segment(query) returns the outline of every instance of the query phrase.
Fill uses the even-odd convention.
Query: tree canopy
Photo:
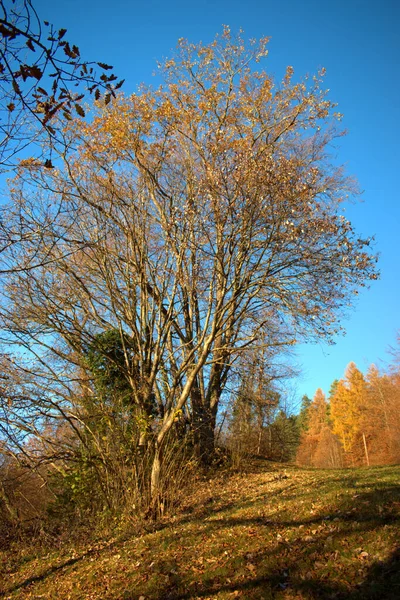
[[[1,314],[3,337],[20,349],[14,356],[15,365],[39,380],[44,393],[32,400],[35,410],[57,419],[68,408],[69,421],[79,430],[85,423],[78,409],[88,366],[83,351],[107,331],[119,332],[124,375],[141,429],[141,441],[153,447],[152,490],[157,489],[166,437],[179,421],[190,424],[199,457],[212,454],[217,411],[234,363],[251,346],[273,353],[291,346],[305,336],[329,338],[340,330],[339,320],[359,288],[376,277],[375,258],[368,249],[370,240],[361,238],[341,212],[341,204],[358,189],[329,156],[330,142],[342,134],[338,128],[339,115],[323,88],[323,71],[311,79],[296,82],[291,66],[279,83],[255,66],[267,56],[267,39],[246,43],[227,28],[208,46],[180,40],[176,55],[162,66],[165,82],[157,89],[144,89],[129,97],[119,96],[109,106],[95,106],[91,121],[66,118],[62,132],[74,152],[63,154],[55,170],[28,163],[22,164],[12,188],[7,224],[11,230],[23,229],[19,242],[6,249],[2,257],[6,267]],[[154,415],[154,397],[159,408]],[[128,350],[134,347],[134,361]]]

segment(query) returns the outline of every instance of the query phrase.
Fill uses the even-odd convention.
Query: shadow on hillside
[[[397,497],[400,503],[400,486],[386,485],[373,490],[364,491],[365,485],[353,485],[352,480],[345,483],[349,489],[354,487],[353,506],[353,511],[349,511],[349,499],[331,515],[314,515],[306,519],[284,519],[275,514],[273,518],[258,516],[253,518],[227,517],[222,514],[237,507],[237,500],[227,500],[223,501],[210,497],[204,502],[204,498],[188,512],[183,512],[175,521],[181,525],[188,523],[202,523],[207,522],[218,527],[225,528],[237,525],[248,524],[274,525],[284,527],[291,527],[303,525],[318,525],[333,517],[340,515],[342,521],[365,523],[370,522],[378,525],[387,524],[393,521],[397,521],[399,517],[386,506],[385,510],[377,514],[377,506],[389,503],[392,499]],[[281,495],[285,496],[284,501],[292,500],[304,495],[301,484],[294,482],[274,491],[266,496],[276,498]],[[244,502],[240,502],[240,509],[248,509],[260,502],[258,497]],[[159,527],[164,528],[165,524]]]
[[[40,574],[27,578],[21,582],[15,584],[8,588],[2,589],[0,586],[0,598],[17,591],[26,588],[35,583],[43,581],[49,576],[77,563],[87,558],[95,555],[99,555],[100,551],[97,549],[93,549],[82,553],[78,556],[72,557],[59,564],[51,566]],[[112,542],[106,546],[103,551],[112,549],[118,542]]]
[[[346,545],[346,538],[356,531],[360,537],[370,531],[382,530],[383,537],[385,525],[400,523],[398,508],[400,501],[400,486],[382,485],[378,490],[366,491],[360,485],[354,498],[354,504],[357,510],[349,510],[348,497],[334,514],[340,515],[340,530],[334,530],[335,523],[331,516],[317,514],[303,519],[287,519],[287,513],[275,514],[273,520],[263,516],[248,517],[234,516],[226,518],[223,512],[235,506],[234,502],[216,502],[211,499],[199,513],[179,519],[174,526],[190,521],[201,525],[197,534],[198,554],[201,555],[202,539],[212,535],[217,545],[225,539],[225,530],[244,525],[254,529],[258,527],[275,535],[281,533],[287,528],[304,526],[317,531],[308,542],[301,536],[290,542],[282,540],[264,545],[262,534],[259,545],[249,558],[247,549],[237,549],[232,556],[225,555],[222,547],[212,572],[210,564],[206,564],[204,570],[196,570],[193,565],[170,560],[161,552],[153,558],[152,571],[157,574],[157,589],[121,590],[121,597],[127,600],[136,599],[142,594],[148,600],[192,600],[196,598],[212,598],[223,592],[233,594],[237,592],[238,597],[255,599],[283,598],[286,591],[300,598],[350,600],[400,600],[400,545],[386,562],[374,562],[367,570],[364,560],[353,557],[364,571],[361,584],[350,587],[338,582],[335,547],[339,543]],[[102,550],[94,549],[50,567],[42,573],[27,579],[0,592],[0,596],[12,594],[75,564],[90,556],[100,556],[119,543],[115,541]],[[162,540],[166,545],[175,543],[175,532],[166,533]],[[239,505],[241,509],[254,505],[254,500]],[[277,494],[289,490],[293,487],[290,483],[284,490],[276,490]],[[330,565],[328,570],[324,568],[329,561]]]
[[[176,522],[181,525],[187,523],[202,522],[206,519],[231,510],[237,508],[238,503],[237,499],[225,500],[222,501],[220,497],[213,498],[210,492],[210,496],[205,499],[201,498],[197,503],[193,503],[178,516]],[[282,494],[287,494],[288,490],[292,490],[294,496],[296,496],[296,489],[302,486],[296,483],[288,483],[283,487],[272,492],[272,496],[276,497]],[[240,508],[249,508],[259,502],[259,496],[246,502],[240,501]],[[226,523],[226,518],[222,516],[221,517]],[[261,496],[267,497],[266,493]],[[271,482],[276,481],[272,478]]]
[[[226,560],[221,555],[221,563],[234,581],[230,581],[223,573],[215,574],[210,570],[204,579],[204,574],[196,575],[195,570],[180,571],[179,566],[170,569],[167,561],[160,556],[154,568],[160,574],[158,590],[150,592],[142,590],[147,600],[192,600],[196,598],[211,598],[223,592],[232,594],[237,593],[238,597],[256,599],[283,598],[286,590],[300,598],[348,600],[400,600],[400,546],[396,548],[387,561],[375,562],[367,569],[363,558],[354,554],[355,568],[362,569],[363,577],[361,584],[350,585],[339,583],[335,549],[339,542],[346,546],[346,538],[355,532],[360,536],[371,531],[381,530],[384,536],[384,525],[400,523],[400,517],[395,506],[400,500],[400,486],[385,486],[380,489],[357,494],[357,512],[344,512],[349,507],[346,503],[340,518],[340,530],[333,532],[328,528],[320,530],[306,543],[303,538],[292,542],[277,543],[273,549],[260,547],[251,557],[251,571],[245,568],[249,561],[245,552],[238,551],[233,557]],[[263,518],[225,518],[203,521],[201,536],[213,534],[216,539],[224,539],[224,530],[241,525],[267,527],[277,531],[303,525],[316,528],[326,521],[326,517],[317,515],[308,519],[280,520],[278,515],[273,522]],[[208,517],[217,516],[226,506],[213,510],[211,506],[206,509]],[[323,568],[329,560],[330,566],[328,573]],[[235,575],[239,572],[243,573],[241,582]],[[378,505],[384,506],[380,511],[376,510]],[[201,555],[201,541],[199,541],[199,552]],[[347,573],[347,580],[352,578]],[[133,595],[125,597],[137,598]]]
[[[386,562],[371,567],[362,584],[352,590],[345,586],[315,578],[311,578],[305,581],[297,578],[300,573],[293,569],[294,574],[286,577],[287,570],[264,576],[256,576],[242,583],[221,584],[217,579],[211,580],[204,586],[191,586],[191,591],[178,592],[184,584],[183,580],[176,574],[167,578],[167,582],[159,588],[157,595],[147,595],[146,598],[161,600],[193,600],[197,598],[211,598],[222,592],[234,594],[241,598],[247,598],[268,600],[284,596],[284,590],[295,592],[297,598],[305,598],[339,600],[400,600],[400,548],[398,548]],[[128,596],[133,598],[137,596]]]

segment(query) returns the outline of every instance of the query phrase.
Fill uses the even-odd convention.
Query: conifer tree
[[[364,457],[367,464],[369,464],[368,447],[366,438],[363,430],[364,413],[367,409],[367,386],[363,375],[352,361],[346,368],[345,379],[338,382],[331,398],[331,416],[333,428],[333,432],[338,436],[341,442],[349,464],[362,464]]]
[[[367,409],[364,414],[364,421],[363,428],[369,444],[370,464],[389,464],[398,462],[400,458],[400,391],[399,380],[394,373],[390,374],[381,373],[375,365],[371,365],[366,375],[366,381],[368,386]]]

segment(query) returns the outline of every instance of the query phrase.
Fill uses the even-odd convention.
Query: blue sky
[[[241,0],[204,0],[198,4],[180,0],[112,0],[33,0],[40,17],[68,30],[67,39],[78,45],[84,58],[110,63],[121,78],[125,78],[124,93],[135,91],[138,83],[152,83],[157,61],[169,56],[179,37],[207,43],[227,24],[234,31],[242,27],[246,38],[272,37],[265,69],[281,78],[286,66],[292,64],[298,76],[316,72],[321,66],[327,69],[326,83],[332,100],[337,102],[349,135],[340,142],[338,160],[347,165],[347,171],[357,177],[363,193],[361,202],[347,207],[347,215],[363,236],[376,235],[376,249],[380,254],[381,279],[360,295],[355,308],[343,324],[348,332],[344,337],[337,338],[335,346],[320,344],[299,346],[298,361],[304,371],[297,384],[297,395],[313,395],[319,386],[327,392],[333,379],[342,377],[347,364],[353,360],[364,372],[371,363],[387,360],[386,347],[395,344],[396,333],[400,328],[398,305],[400,286],[399,234],[400,224],[399,177],[400,116],[398,111],[400,94],[400,0],[394,0]]]

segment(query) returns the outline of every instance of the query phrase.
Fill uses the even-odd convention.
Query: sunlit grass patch
[[[325,471],[288,468],[282,477],[266,465],[265,472],[235,475],[204,482],[184,510],[153,528],[149,526],[138,535],[127,535],[114,539],[83,543],[79,546],[46,552],[44,548],[14,548],[9,556],[1,555],[4,598],[101,598],[138,600],[141,596],[148,600],[210,598],[280,599],[311,598],[400,598],[400,580],[398,562],[400,505],[399,466],[351,471]]]

